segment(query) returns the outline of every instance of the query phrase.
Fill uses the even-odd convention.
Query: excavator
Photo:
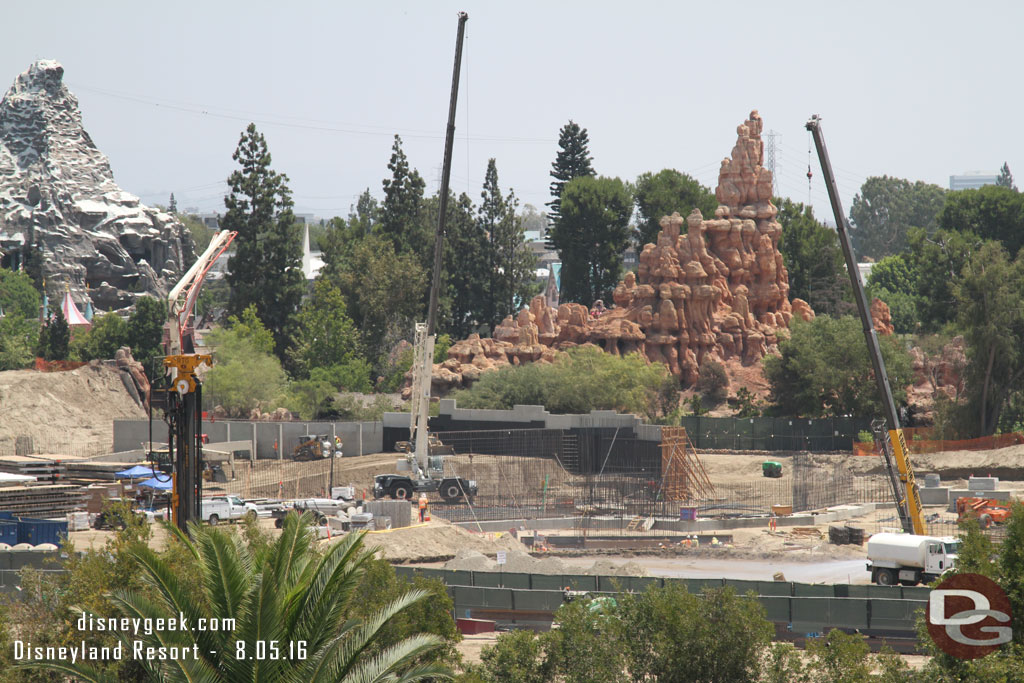
[[[902,527],[906,534],[927,535],[922,504],[912,465],[880,349],[849,235],[849,227],[842,208],[835,179],[822,132],[820,115],[813,115],[804,125],[813,137],[822,170],[841,246],[852,286],[857,307],[885,414],[884,428],[880,425],[875,433],[882,445],[882,455]]]

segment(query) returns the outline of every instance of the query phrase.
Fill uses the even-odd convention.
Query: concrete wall
[[[309,434],[327,434],[333,439],[336,434],[343,440],[343,452],[348,455],[358,455],[382,452],[382,422],[259,422],[227,420],[203,422],[202,431],[208,435],[211,442],[234,441],[255,441],[256,458],[276,458],[280,455],[288,456],[301,436]],[[148,445],[150,423],[146,420],[114,420],[114,452],[126,451],[140,448],[143,444]],[[163,421],[153,420],[153,443],[165,443],[167,439],[167,427]]]

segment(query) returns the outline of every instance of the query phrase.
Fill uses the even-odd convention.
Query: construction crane
[[[470,499],[476,492],[476,483],[457,477],[435,479],[430,470],[443,472],[443,467],[430,468],[431,440],[428,433],[428,419],[440,280],[443,263],[443,248],[455,127],[456,109],[465,26],[468,16],[465,12],[459,12],[457,38],[441,179],[438,223],[435,234],[434,259],[427,323],[416,323],[415,328],[412,389],[411,394],[410,443],[412,450],[410,461],[414,477],[399,475],[380,475],[375,478],[375,496],[391,495],[396,498],[408,497],[414,491],[439,491],[444,500]]]
[[[849,236],[849,228],[843,211],[821,128],[821,118],[814,114],[804,125],[813,137],[833,212],[840,243],[843,251],[877,384],[885,413],[885,425],[888,429],[879,435],[883,450],[882,454],[903,530],[907,533],[922,535],[927,534],[921,501],[898,413],[893,397],[880,348]]]
[[[168,317],[164,364],[171,382],[165,413],[168,426],[168,458],[173,453],[173,474],[172,507],[175,525],[185,531],[190,520],[200,518],[200,504],[202,481],[202,418],[201,383],[196,373],[203,366],[212,367],[212,359],[209,355],[195,353],[192,322],[193,309],[207,272],[228,247],[238,233],[224,230],[216,233],[208,246],[168,295]]]

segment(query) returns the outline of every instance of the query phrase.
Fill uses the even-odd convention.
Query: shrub
[[[729,384],[729,380],[724,367],[722,364],[710,358],[705,358],[700,367],[698,379],[694,388],[707,400],[710,405],[716,405],[725,400]]]

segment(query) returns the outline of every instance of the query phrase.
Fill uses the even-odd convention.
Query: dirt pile
[[[487,533],[477,533],[455,526],[444,520],[434,520],[423,526],[415,526],[368,534],[365,544],[368,548],[378,548],[382,558],[395,562],[405,561],[414,562],[436,561],[452,558],[460,551],[474,550],[482,554],[495,555],[499,550],[510,551],[521,551],[523,546],[519,541],[507,534]]]
[[[30,437],[36,452],[73,455],[84,455],[109,452],[113,443],[113,420],[146,418],[146,412],[135,403],[122,381],[119,371],[96,364],[91,364],[71,371],[50,373],[25,370],[0,372],[0,452],[14,452],[17,437]]]

